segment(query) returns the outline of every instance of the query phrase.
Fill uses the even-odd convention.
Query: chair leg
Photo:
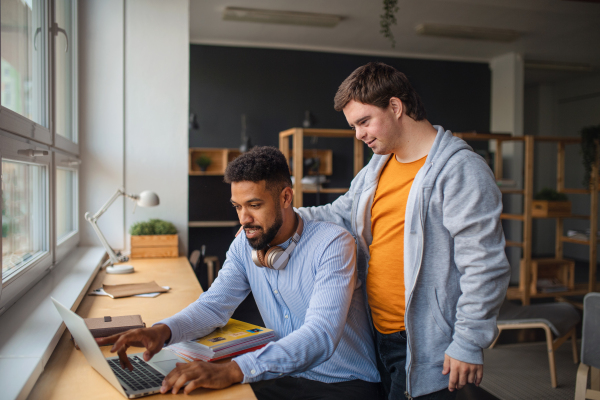
[[[544,329],[546,333],[547,346],[548,352],[551,380],[551,384],[553,388],[557,388],[557,376],[555,362],[554,346],[553,345],[552,334],[549,328],[546,326]]]
[[[589,367],[582,363],[578,366],[576,382],[575,395],[574,400],[585,400],[587,388],[587,384]]]
[[[498,333],[496,337],[492,343],[489,347],[491,349],[495,346],[499,338],[502,331],[502,328],[499,327]]]
[[[600,391],[600,369],[594,368],[596,367],[591,367],[591,374],[590,372],[591,378],[591,389],[596,391]]]
[[[571,338],[572,345],[573,357],[574,362],[576,365],[579,361],[579,357],[576,340],[576,329],[574,328],[572,329]]]

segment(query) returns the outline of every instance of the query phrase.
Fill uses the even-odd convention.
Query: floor
[[[483,388],[488,392],[503,400],[513,399],[526,400],[531,399],[558,400],[573,399],[575,388],[576,375],[578,364],[573,363],[573,355],[570,342],[564,343],[555,353],[558,387],[553,389],[551,386],[548,356],[546,343],[524,343],[503,345],[490,349],[484,350],[484,356],[485,360]]]

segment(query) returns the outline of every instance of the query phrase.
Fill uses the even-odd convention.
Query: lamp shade
[[[151,191],[144,191],[139,194],[139,198],[137,201],[137,205],[141,206],[142,207],[151,207],[159,205],[160,201],[159,198],[157,194]]]

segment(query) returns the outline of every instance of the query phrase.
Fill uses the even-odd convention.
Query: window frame
[[[0,314],[16,301],[27,290],[36,283],[52,268],[54,253],[53,244],[55,239],[52,227],[54,223],[51,212],[54,208],[54,201],[51,194],[54,183],[52,173],[52,157],[51,150],[48,146],[25,139],[0,131],[0,163],[4,160],[12,160],[31,164],[42,165],[46,168],[45,181],[45,218],[43,231],[44,250],[26,265],[13,273],[7,281],[2,283],[2,296],[0,300]],[[48,155],[33,158],[19,155],[18,150],[28,150],[47,150]]]
[[[79,180],[80,178],[79,167],[81,160],[77,157],[73,155],[56,150],[53,154],[54,161],[53,165],[54,182],[57,182],[56,175],[58,168],[66,169],[75,172],[73,192],[74,195],[73,202],[74,206],[73,214],[75,229],[62,239],[58,239],[58,227],[57,206],[53,210],[55,223],[53,227],[55,239],[53,243],[54,245],[54,264],[62,261],[78,244],[80,240],[79,211]],[[57,189],[56,184],[53,186],[54,192],[54,199],[56,204],[57,195],[56,191]]]
[[[79,144],[78,119],[78,26],[77,22],[78,4],[77,0],[69,0],[72,5],[72,17],[71,24],[72,28],[71,37],[68,38],[69,48],[72,53],[71,61],[72,75],[72,108],[71,113],[74,140],[70,140],[56,132],[56,122],[57,115],[56,104],[56,76],[55,72],[56,64],[56,51],[60,51],[56,44],[58,34],[51,35],[52,49],[51,55],[53,75],[51,80],[53,97],[51,112],[52,132],[55,147],[77,155],[80,155]],[[55,0],[49,0],[51,11],[51,23],[54,24],[56,20],[56,13]]]
[[[56,17],[55,12],[56,0],[40,0],[44,22],[41,27],[44,33],[41,37],[45,46],[44,63],[42,94],[44,98],[42,122],[48,127],[39,124],[18,113],[0,105],[0,166],[2,159],[6,159],[31,163],[32,159],[17,154],[17,150],[22,149],[45,150],[49,152],[48,156],[36,157],[33,163],[46,165],[46,217],[44,230],[45,252],[21,269],[17,271],[4,283],[0,278],[0,316],[26,292],[26,291],[42,279],[53,267],[67,256],[79,243],[80,237],[79,214],[79,160],[78,99],[78,28],[77,24],[78,0],[70,0],[72,8],[72,31],[69,39],[72,73],[71,77],[72,103],[71,114],[74,140],[70,140],[56,133],[56,103],[57,99],[56,58],[56,40],[58,33],[55,28]],[[75,205],[75,219],[76,231],[64,238],[58,244],[57,237],[56,206],[56,169],[58,165],[76,170]],[[68,165],[75,161],[78,165]]]
[[[44,85],[45,101],[45,118],[48,123],[48,127],[39,124],[5,107],[0,104],[0,129],[17,135],[47,144],[76,155],[80,154],[79,144],[78,119],[78,30],[77,20],[78,4],[77,0],[70,0],[72,4],[72,32],[69,38],[69,51],[72,51],[71,63],[72,71],[72,94],[73,98],[72,121],[74,141],[68,139],[56,132],[56,77],[55,70],[56,64],[55,57],[57,33],[53,33],[53,27],[56,19],[55,14],[55,0],[42,0],[45,5],[43,12],[46,24],[41,27],[47,31],[43,37],[46,51],[44,55],[46,68],[44,73],[45,77]]]

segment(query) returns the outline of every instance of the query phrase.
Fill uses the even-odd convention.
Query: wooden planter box
[[[562,217],[571,215],[571,201],[555,201],[537,200],[533,200],[532,205],[532,217]]]
[[[178,257],[178,234],[173,235],[131,235],[131,258],[153,258]]]

